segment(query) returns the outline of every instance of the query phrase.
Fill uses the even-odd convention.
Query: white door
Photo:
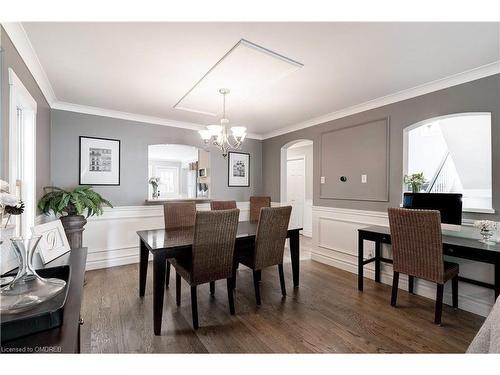
[[[299,159],[291,159],[287,160],[287,201],[292,207],[292,211],[290,223],[293,226],[303,227],[304,208],[305,200],[305,161],[303,157]]]

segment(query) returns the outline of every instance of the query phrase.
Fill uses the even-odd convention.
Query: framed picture
[[[234,152],[229,152],[228,157],[228,187],[250,187],[250,154],[246,153]]]
[[[38,245],[38,249],[42,262],[45,264],[55,259],[71,250],[64,230],[64,229],[60,220],[55,220],[44,224],[33,226],[32,231],[33,235],[40,236],[42,237]]]
[[[82,136],[80,136],[79,158],[80,162],[79,173],[79,185],[120,185],[120,140]]]

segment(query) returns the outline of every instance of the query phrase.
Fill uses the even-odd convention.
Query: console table
[[[443,234],[443,251],[445,255],[486,263],[494,265],[494,283],[492,284],[459,276],[460,281],[495,290],[495,300],[500,294],[500,244],[488,245],[478,241],[477,239],[461,237]],[[392,259],[385,258],[381,256],[381,244],[391,244],[390,228],[381,226],[371,226],[358,230],[358,290],[363,291],[363,271],[364,265],[375,262],[375,281],[380,283],[380,266],[381,262],[392,263]],[[373,241],[375,244],[375,257],[364,260],[364,241]]]
[[[40,268],[47,268],[66,265],[70,265],[70,278],[69,289],[64,311],[63,323],[60,327],[30,335],[1,344],[0,353],[80,353],[80,327],[83,322],[80,317],[80,313],[85,270],[87,254],[87,248],[80,249],[74,249]]]

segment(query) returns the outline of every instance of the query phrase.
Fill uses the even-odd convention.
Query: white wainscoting
[[[116,207],[112,209],[105,207],[103,215],[89,218],[83,234],[83,246],[88,247],[87,270],[97,269],[122,265],[139,262],[139,241],[136,231],[155,228],[162,228],[164,224],[163,213],[163,207],[160,205],[153,206],[126,206]],[[249,202],[237,202],[237,206],[240,210],[240,221],[244,221],[249,219]],[[209,210],[209,204],[197,204],[197,210]]]
[[[387,213],[371,211],[344,209],[314,206],[312,210],[313,214],[312,259],[316,261],[330,265],[357,274],[358,253],[357,255],[357,229],[371,225],[379,225],[388,226],[388,220]],[[484,316],[488,314],[494,302],[494,294],[493,290],[459,282],[459,308],[468,311]],[[485,282],[493,283],[494,277],[494,270],[492,265],[456,258],[450,260],[460,264],[460,275]],[[423,280],[415,280],[415,293],[435,300],[436,285]],[[386,284],[392,285],[392,265],[381,263],[381,281]],[[372,257],[374,252],[374,246],[372,242],[366,240],[364,258]],[[446,283],[444,301],[451,306],[451,283]],[[365,277],[374,279],[374,263],[365,266]],[[387,257],[391,257],[391,251],[390,246],[383,245],[382,254]],[[400,288],[407,290],[407,278],[403,275],[400,279]],[[357,282],[353,282],[353,291],[357,291]],[[466,220],[463,225],[471,225]]]

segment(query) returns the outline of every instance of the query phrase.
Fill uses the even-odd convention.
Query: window
[[[491,141],[491,113],[461,113],[430,119],[414,125],[405,130],[405,157],[404,174],[410,174],[423,172],[426,182],[423,187],[423,191],[435,193],[463,193],[463,211],[482,212],[493,212],[492,205],[492,164]]]
[[[35,190],[35,144],[36,116],[37,104],[12,69],[9,69],[10,102],[9,137],[9,173],[10,191],[15,193],[25,204],[25,210],[23,214],[15,217],[16,221],[16,234],[25,236],[31,234],[31,228],[35,222],[36,205]]]

